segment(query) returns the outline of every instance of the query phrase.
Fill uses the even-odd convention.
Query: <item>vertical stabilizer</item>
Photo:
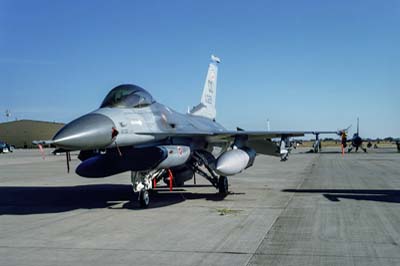
[[[212,61],[209,65],[207,74],[200,103],[194,107],[190,110],[190,114],[198,116],[202,116],[215,120],[216,116],[216,109],[215,105],[216,101],[217,77],[218,71],[218,67],[217,65],[221,62],[219,58],[211,54],[211,61]]]
[[[357,135],[359,135],[359,117],[357,117]]]

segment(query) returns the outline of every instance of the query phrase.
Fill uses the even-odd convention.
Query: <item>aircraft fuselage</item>
[[[147,107],[137,108],[100,108],[71,122],[58,132],[53,140],[59,147],[71,150],[75,149],[84,150],[94,149],[103,145],[106,140],[110,142],[105,148],[115,148],[117,145],[122,146],[143,146],[164,140],[170,142],[177,144],[185,144],[185,133],[197,132],[224,131],[225,129],[222,125],[208,118],[187,114],[181,114],[164,105],[155,102]],[[105,128],[114,128],[119,134],[113,138],[111,130],[97,130],[94,133],[87,120],[94,119],[96,124],[96,128],[102,128],[101,124],[103,123]],[[192,140],[196,138],[191,136],[190,141],[191,145],[200,145],[207,149],[208,140],[199,137],[197,142]],[[165,136],[170,133],[178,134],[178,136],[167,140]],[[91,142],[83,141],[83,136],[90,138]],[[222,143],[227,142],[221,139]],[[192,147],[197,149],[202,147]],[[101,119],[100,118],[104,119],[104,123]]]

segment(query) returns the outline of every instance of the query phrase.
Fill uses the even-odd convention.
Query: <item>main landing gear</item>
[[[224,195],[228,194],[228,178],[225,176],[220,176],[219,179],[218,186],[219,192],[220,194],[224,194]]]
[[[215,169],[215,158],[211,154],[204,152],[194,152],[190,165],[193,171],[193,174],[199,174],[205,178],[218,190],[220,194],[224,196],[229,193],[228,188],[229,190],[228,178],[225,176],[221,176],[217,175],[213,169]],[[147,208],[150,203],[150,197],[149,190],[153,189],[156,183],[162,179],[169,174],[170,179],[173,178],[171,172],[167,169],[159,169],[155,170],[138,172],[131,172],[131,180],[134,192],[138,194],[138,200],[141,208]],[[172,190],[172,182],[170,187]]]
[[[367,153],[367,149],[361,146],[360,147],[356,146],[355,148],[355,152],[358,152],[358,149],[360,148],[365,152],[363,153]],[[350,153],[352,151],[353,147],[352,146],[348,149],[348,153]]]
[[[212,154],[204,152],[195,152],[193,156],[194,161],[193,165],[193,169],[194,173],[197,173],[205,178],[217,189],[218,189],[219,193],[223,195],[227,195],[229,186],[228,183],[228,178],[225,176],[218,176],[213,170],[215,167],[215,159]],[[203,166],[205,168],[200,168]]]

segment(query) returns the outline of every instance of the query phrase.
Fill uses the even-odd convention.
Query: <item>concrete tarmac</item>
[[[394,149],[389,148],[363,153],[341,155],[338,149],[328,149],[322,154],[306,154],[296,150],[287,162],[281,163],[277,157],[257,156],[255,166],[236,176],[230,178],[230,194],[223,198],[201,177],[197,177],[197,187],[190,180],[185,187],[169,192],[165,186],[160,186],[152,195],[150,208],[141,210],[136,198],[132,197],[129,174],[125,173],[104,179],[84,179],[73,173],[78,161],[74,155],[71,167],[72,173],[67,175],[64,157],[48,155],[43,161],[38,151],[16,150],[13,154],[0,154],[0,265],[142,265],[383,265],[400,265],[400,154]]]

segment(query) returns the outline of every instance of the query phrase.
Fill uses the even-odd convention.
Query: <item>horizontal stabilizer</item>
[[[37,145],[50,145],[54,143],[54,141],[52,140],[36,140],[32,141],[32,144]]]

